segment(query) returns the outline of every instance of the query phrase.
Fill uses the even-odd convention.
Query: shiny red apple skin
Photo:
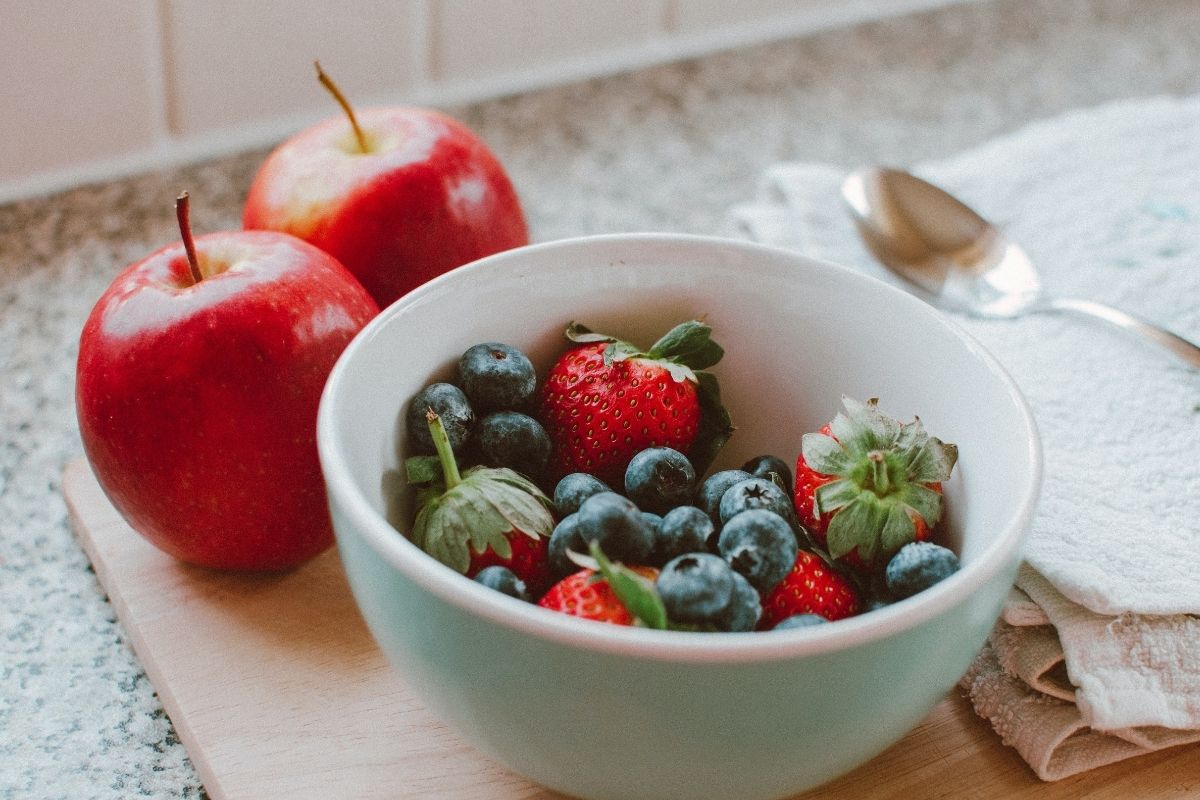
[[[362,283],[383,308],[417,286],[453,268],[500,251],[528,244],[529,234],[519,199],[505,170],[483,141],[461,123],[436,111],[412,107],[364,109],[356,114],[370,152],[361,152],[347,118],[334,118],[299,133],[276,148],[262,165],[251,186],[243,214],[244,228],[287,231],[336,256]]]
[[[192,565],[239,571],[274,571],[296,566],[327,548],[333,539],[315,441],[318,402],[330,369],[348,342],[379,310],[368,294],[336,260],[311,245],[281,233],[238,231],[205,235],[194,240],[204,272],[216,272],[193,284],[182,243],[161,249],[123,271],[100,298],[82,329],[77,367],[76,410],[84,449],[102,488],[133,529],[162,550]]]

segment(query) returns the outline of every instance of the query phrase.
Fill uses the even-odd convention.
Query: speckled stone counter
[[[536,240],[638,229],[720,234],[728,206],[751,197],[762,169],[779,160],[813,159],[848,166],[870,161],[902,163],[946,155],[1038,118],[1120,97],[1200,92],[1200,9],[1193,0],[992,0],[450,110],[480,132],[506,163],[525,204]],[[171,201],[182,188],[190,190],[196,231],[237,227],[245,191],[264,153],[256,152],[0,207],[0,800],[205,796],[203,789],[69,527],[58,487],[64,463],[82,452],[73,411],[73,375],[79,329],[93,302],[120,268],[177,237]]]

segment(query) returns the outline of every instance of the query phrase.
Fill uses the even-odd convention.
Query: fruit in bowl
[[[1040,484],[1040,450],[1029,410],[1003,369],[974,340],[920,300],[848,270],[758,245],[700,237],[645,234],[598,237],[542,244],[498,254],[435,279],[388,308],[349,346],[328,381],[319,414],[318,440],[340,552],[356,599],[381,648],[430,707],[483,752],[540,783],[580,797],[768,798],[789,796],[855,767],[905,734],[954,685],[985,640],[1011,584]],[[407,531],[416,508],[410,493],[385,494],[379,476],[402,469],[411,447],[401,408],[431,381],[451,381],[458,356],[479,342],[500,341],[519,347],[542,376],[562,353],[562,329],[573,318],[632,342],[656,342],[664,320],[690,319],[695,314],[721,334],[721,400],[738,427],[698,483],[756,476],[779,488],[780,466],[750,463],[830,421],[830,398],[882,396],[902,419],[919,412],[924,425],[959,446],[954,478],[944,483],[939,539],[962,559],[959,571],[909,598],[826,625],[796,615],[785,630],[713,634],[591,623],[498,592],[439,564],[391,525]],[[600,490],[582,478],[563,490],[563,502],[584,504]],[[700,493],[696,507],[712,520],[716,488]]]
[[[791,471],[777,455],[758,455],[743,465],[762,474],[725,470],[697,487],[697,479],[733,433],[729,412],[720,403],[717,377],[697,369],[715,366],[724,356],[708,325],[694,319],[675,326],[645,352],[630,343],[571,322],[564,333],[570,345],[551,365],[536,408],[531,407],[538,383],[536,369],[519,347],[494,341],[473,345],[460,356],[454,383],[435,382],[421,389],[406,405],[407,439],[419,453],[434,447],[437,457],[417,454],[406,459],[406,472],[417,490],[411,539],[433,558],[470,578],[488,568],[486,585],[577,617],[619,624],[708,632],[770,630],[798,614],[836,621],[911,595],[958,571],[957,555],[928,540],[942,516],[942,483],[950,478],[958,449],[927,434],[918,418],[903,424],[880,411],[874,399],[864,403],[843,397],[844,410],[817,434],[804,434],[793,498],[784,491]],[[553,460],[557,505],[536,485]],[[485,462],[460,477],[460,456]],[[454,421],[454,442],[434,405]],[[492,411],[476,425],[477,408]],[[820,533],[818,543],[800,517]],[[693,503],[709,503],[711,515]]]

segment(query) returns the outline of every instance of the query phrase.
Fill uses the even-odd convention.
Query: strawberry
[[[831,566],[817,553],[801,549],[791,570],[783,580],[762,599],[762,615],[758,624],[758,630],[769,630],[785,618],[798,614],[816,614],[833,621],[858,614],[861,608],[861,599],[854,583]]]
[[[635,617],[619,599],[609,583],[597,572],[591,569],[583,569],[568,576],[552,586],[548,592],[539,600],[538,605],[544,608],[582,618],[619,625],[634,625]],[[652,581],[658,571],[649,567],[631,567],[635,572]]]
[[[797,460],[794,499],[796,511],[817,542],[827,548],[831,558],[863,572],[877,571],[906,543],[927,539],[943,513],[942,481],[947,480],[957,459],[957,448],[925,433],[919,419],[903,424],[879,412],[876,399],[863,403],[843,397],[844,411],[817,433],[802,436],[802,451]]]
[[[473,577],[486,567],[495,565],[507,567],[523,580],[530,591],[536,594],[549,584],[553,576],[549,565],[548,536],[544,535],[533,536],[525,535],[517,535],[516,529],[512,529],[504,535],[510,544],[511,552],[507,557],[503,556],[490,546],[484,548],[482,553],[471,550],[469,565],[465,574],[469,577]]]
[[[610,336],[594,333],[580,324],[570,323],[565,336],[575,344],[550,368],[539,397],[539,418],[553,442],[550,470],[555,479],[571,472],[589,472],[618,490],[622,487],[625,469],[635,455],[648,447],[667,446],[688,455],[698,473],[702,473],[732,432],[728,415],[721,405],[716,378],[703,370],[719,362],[724,352],[710,337],[711,327],[694,320],[676,326],[646,351]]]
[[[610,562],[604,555],[597,544],[593,542],[590,546],[592,558],[576,556],[572,558],[588,566],[558,581],[539,601],[538,605],[547,609],[590,620],[626,626],[634,625],[656,628],[667,628],[666,611],[654,586],[659,569],[643,566],[628,567]]]
[[[487,565],[507,566],[535,593],[550,583],[548,540],[554,526],[551,500],[532,482],[511,469],[477,466],[460,473],[444,427],[438,415],[431,409],[425,414],[438,456],[419,456],[408,459],[406,465],[410,482],[423,485],[418,497],[418,509],[410,539],[427,553],[458,572],[472,578]]]

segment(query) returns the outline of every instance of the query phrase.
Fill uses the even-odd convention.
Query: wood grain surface
[[[357,611],[335,550],[296,570],[274,577],[235,576],[189,568],[164,555],[132,532],[108,501],[82,458],[67,466],[62,485],[75,530],[130,640],[192,760],[212,800],[370,800],[374,798],[454,798],[458,800],[524,800],[562,797],[523,779],[475,752],[427,711],[377,649]],[[903,740],[852,773],[800,796],[806,800],[903,800],[966,798],[973,800],[1107,800],[1200,798],[1200,747],[1183,747],[1144,756],[1055,783],[1041,783],[1014,751],[1006,747],[955,691]]]

